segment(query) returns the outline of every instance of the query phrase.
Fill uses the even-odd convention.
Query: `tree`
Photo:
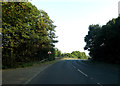
[[[60,56],[65,57],[75,58],[84,59],[88,59],[88,58],[85,53],[86,52],[74,51],[71,53],[64,53]]]
[[[101,27],[98,25],[90,25],[89,28],[88,35],[85,36],[85,39],[86,45],[84,49],[90,51],[90,53],[89,53],[92,58],[92,59],[97,60],[101,60],[106,62],[119,63],[120,63],[120,59],[119,55],[120,57],[119,50],[120,46],[119,43],[120,45],[119,39],[120,41],[120,33],[119,35],[120,29],[120,18],[116,18],[115,20],[114,18],[107,23]]]
[[[53,44],[58,42],[58,41],[54,39],[58,36],[55,35],[55,28],[56,26],[52,23],[55,23],[51,20],[46,12],[42,10],[39,10],[33,5],[29,2],[23,3],[25,2],[10,2],[12,3],[7,2],[3,2],[2,5],[2,38],[3,36],[2,42],[3,50],[2,48],[3,60],[3,66],[6,67],[12,67],[23,64],[24,63],[34,61],[38,61],[44,59],[48,59],[49,57],[47,54],[47,53],[49,50],[53,51],[53,55],[51,55],[51,59],[52,57],[54,60],[55,55],[54,57],[55,52],[54,47],[55,45]]]
[[[61,51],[59,49],[55,48],[55,57],[61,57]]]

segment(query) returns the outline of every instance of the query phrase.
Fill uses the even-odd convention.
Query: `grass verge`
[[[79,58],[62,57],[61,60],[80,60]],[[81,59],[81,60],[83,60]]]
[[[61,60],[60,59],[56,59],[51,61],[46,61],[42,62],[38,61],[25,63],[18,66],[15,66],[11,68],[8,68],[6,67],[1,70],[13,69],[20,68],[24,68],[36,66],[39,66],[52,64],[57,62]]]
[[[78,58],[76,58],[63,58],[60,60],[74,60]]]

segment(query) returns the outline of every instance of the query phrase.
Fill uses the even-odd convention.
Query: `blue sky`
[[[62,53],[66,52],[70,53],[73,51],[79,51],[88,53],[88,51],[84,51],[84,49],[83,49],[85,45],[84,38],[86,34],[87,36],[88,30],[88,26],[91,24],[98,24],[103,25],[107,23],[107,22],[113,18],[117,18],[118,14],[118,1],[120,0],[29,0],[32,4],[36,6],[39,10],[41,9],[47,12],[50,17],[54,22],[54,23],[57,27],[56,28],[56,34],[58,37],[59,42],[56,45],[57,48],[62,51]]]

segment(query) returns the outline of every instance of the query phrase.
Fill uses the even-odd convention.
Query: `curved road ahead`
[[[52,65],[43,71],[39,74],[33,79],[28,83],[31,84],[94,84],[98,86],[104,86],[106,84],[118,84],[120,81],[120,79],[119,68],[108,66],[110,65],[96,64],[90,64],[86,63],[81,60],[62,60],[64,61],[60,61]]]

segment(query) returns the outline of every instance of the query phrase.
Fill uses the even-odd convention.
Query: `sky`
[[[113,18],[117,18],[118,16],[118,4],[119,0],[28,0],[40,10],[42,10],[41,9],[48,13],[49,17],[54,21],[54,25],[56,25],[56,32],[55,32],[58,37],[57,39],[59,42],[55,44],[56,48],[58,48],[63,53],[70,53],[73,51],[87,52],[86,53],[88,56],[88,51],[84,50],[84,46],[87,44],[84,42],[84,38],[88,33],[88,29],[89,25],[94,24],[104,25],[110,20]]]

